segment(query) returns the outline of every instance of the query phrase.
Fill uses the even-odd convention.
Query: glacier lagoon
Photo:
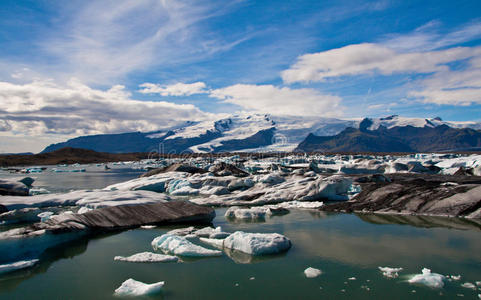
[[[218,208],[212,226],[221,226],[223,230],[229,232],[239,231],[283,234],[291,240],[292,246],[288,252],[277,255],[254,257],[240,253],[226,253],[219,257],[191,259],[183,258],[181,263],[134,263],[114,261],[114,256],[127,256],[141,252],[152,251],[151,242],[154,238],[180,226],[166,226],[149,229],[138,229],[102,235],[90,240],[80,240],[48,250],[43,254],[39,263],[32,268],[0,276],[0,299],[120,299],[113,293],[124,281],[130,278],[146,283],[166,281],[161,293],[142,297],[148,299],[319,299],[367,299],[378,298],[401,299],[452,299],[461,295],[468,299],[477,299],[481,287],[467,288],[461,285],[467,282],[481,281],[481,228],[468,220],[454,218],[391,216],[364,214],[329,213],[310,210],[291,210],[288,214],[270,217],[260,222],[231,221],[224,217],[227,208]],[[75,189],[100,188],[137,177],[141,171],[120,168],[106,171],[93,168],[84,173],[62,173],[48,172],[30,175],[37,178],[35,185],[55,192]],[[409,284],[408,280],[415,274],[419,274],[423,268],[430,268],[432,272],[446,275],[462,275],[460,280],[445,279],[443,288],[435,289],[420,285]],[[386,278],[377,267],[402,267],[398,278]],[[322,270],[322,274],[314,278],[306,278],[304,271],[308,266]],[[11,227],[4,226],[3,231]],[[196,244],[203,245],[195,239]]]

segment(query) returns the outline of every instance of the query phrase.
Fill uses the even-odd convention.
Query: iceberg
[[[398,273],[399,272],[400,272],[404,269],[402,268],[381,267],[378,267],[378,269],[382,272],[383,276],[390,278],[396,278],[399,276]]]
[[[153,294],[160,292],[164,285],[164,281],[160,282],[149,284],[144,283],[130,278],[123,282],[121,286],[115,290],[115,294],[121,296],[139,296]]]
[[[306,276],[308,278],[313,278],[317,277],[322,274],[322,271],[318,269],[310,267],[309,267],[304,270],[305,277]]]
[[[275,233],[270,234],[264,233],[246,233],[241,231],[237,231],[227,237],[224,241],[224,247],[231,249],[240,251],[248,254],[255,255],[263,255],[280,253],[286,251],[291,247],[291,243],[289,239],[282,235]]]
[[[224,240],[222,239],[209,238],[205,238],[201,237],[199,240],[204,243],[209,245],[218,249],[223,249],[224,245]]]
[[[22,269],[28,268],[34,265],[40,260],[36,259],[33,259],[35,260],[27,260],[15,262],[13,263],[0,265],[0,274],[5,273],[6,273]]]
[[[143,253],[138,253],[127,257],[121,256],[115,256],[114,259],[115,261],[134,262],[142,263],[159,262],[176,262],[179,260],[178,257],[169,255],[158,254],[150,252],[141,252]]]
[[[267,207],[260,207],[242,208],[235,206],[233,206],[228,209],[225,214],[226,219],[227,218],[249,220],[253,220],[264,219],[267,215],[267,217],[272,215],[272,211]]]
[[[466,283],[461,284],[461,287],[471,289],[476,290],[476,285],[472,283],[468,282],[464,282]]]
[[[422,270],[422,274],[416,274],[407,282],[417,284],[422,284],[432,288],[441,288],[444,286],[444,282],[445,276],[436,273],[432,273],[430,269],[424,268]]]
[[[213,250],[209,249],[196,245],[189,241],[184,237],[179,236],[170,234],[165,234],[155,238],[151,243],[154,250],[160,250],[166,253],[171,253],[175,255],[192,257],[215,256],[221,256],[222,252],[217,250]]]

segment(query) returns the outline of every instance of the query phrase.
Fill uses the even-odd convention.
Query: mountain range
[[[266,114],[236,114],[217,120],[185,123],[165,130],[145,133],[139,132],[93,135],[74,138],[62,143],[53,144],[44,149],[42,153],[51,152],[66,147],[80,148],[112,153],[145,152],[156,152],[177,154],[188,152],[248,152],[297,151],[314,152],[318,151],[331,152],[402,152],[466,150],[481,148],[481,123],[471,122],[450,122],[437,118],[406,118],[395,115],[384,118],[370,118],[345,120],[332,118],[274,116]]]

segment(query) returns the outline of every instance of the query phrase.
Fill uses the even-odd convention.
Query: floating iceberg
[[[115,256],[114,259],[115,261],[136,262],[142,263],[157,262],[176,262],[178,261],[178,257],[169,255],[158,254],[150,252],[141,252],[143,253],[138,253],[127,257],[119,256]]]
[[[242,208],[236,206],[232,207],[231,207],[226,211],[225,216],[227,218],[249,220],[254,220],[263,219],[267,217],[272,215],[272,212],[270,208],[266,207],[260,207]]]
[[[400,272],[404,269],[402,268],[381,267],[378,267],[378,269],[382,272],[383,276],[390,278],[396,278],[399,276],[398,273],[399,272]]]
[[[15,262],[13,263],[0,265],[0,274],[5,273],[6,273],[22,269],[28,268],[34,265],[40,260],[36,259],[33,259],[35,260],[27,260]]]
[[[304,270],[305,277],[306,276],[308,278],[314,278],[322,274],[322,271],[318,269],[310,267],[309,267]]]
[[[120,287],[115,290],[115,294],[121,296],[139,296],[153,294],[160,292],[164,285],[164,281],[151,284],[146,284],[135,280],[130,278],[122,283]]]
[[[408,281],[409,283],[422,284],[432,288],[441,288],[444,286],[444,282],[445,276],[436,273],[432,273],[430,269],[424,268],[422,270],[422,274],[419,274],[415,275]]]
[[[208,249],[194,244],[189,241],[184,237],[179,236],[170,234],[165,234],[155,238],[151,243],[154,250],[160,250],[166,253],[171,253],[175,255],[184,256],[196,257],[211,256],[218,256],[222,255],[222,251]]]
[[[291,243],[289,239],[282,235],[275,233],[270,234],[264,233],[246,233],[241,231],[237,231],[229,236],[224,240],[224,247],[231,249],[240,251],[248,254],[255,255],[261,255],[274,254],[286,251],[291,247]]]
[[[222,239],[209,238],[205,238],[201,237],[200,240],[202,242],[209,245],[222,250],[224,245],[224,240]]]
[[[460,285],[464,288],[466,288],[476,290],[476,285],[472,283],[468,282],[466,282]]]

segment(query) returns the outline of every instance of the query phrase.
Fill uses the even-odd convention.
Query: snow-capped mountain
[[[466,128],[481,129],[481,123],[471,122],[446,122],[438,118],[429,119],[400,117],[395,115],[383,118],[371,118],[346,120],[330,118],[314,117],[273,116],[268,114],[254,114],[242,113],[233,115],[217,120],[210,120],[198,122],[188,122],[181,125],[154,132],[144,133],[137,132],[133,133],[111,134],[78,137],[59,144],[50,145],[42,152],[49,152],[65,147],[72,147],[90,149],[103,152],[144,152],[157,151],[166,153],[195,152],[222,152],[271,151],[293,151],[308,135],[319,136],[336,136],[347,128],[361,129],[372,131],[402,127],[427,128],[434,128],[444,125],[454,129]]]

